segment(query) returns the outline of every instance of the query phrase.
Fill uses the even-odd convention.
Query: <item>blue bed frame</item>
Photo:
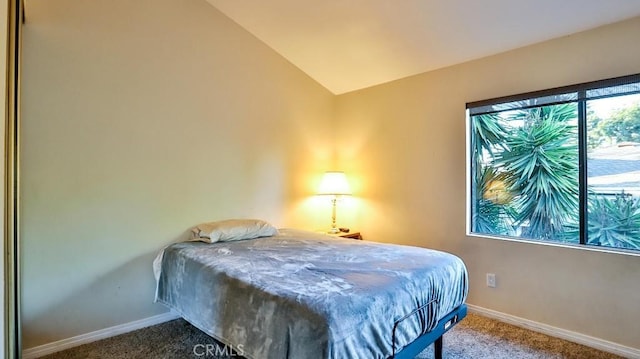
[[[410,359],[414,358],[431,344],[434,343],[434,359],[442,359],[443,339],[444,334],[467,315],[467,307],[464,303],[445,316],[427,331],[400,351],[396,353],[395,334],[397,326],[405,319],[413,315],[422,314],[427,306],[429,309],[436,304],[434,300],[417,309],[394,323],[393,334],[393,353],[390,359]]]

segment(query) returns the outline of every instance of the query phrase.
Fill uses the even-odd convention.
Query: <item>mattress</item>
[[[410,315],[398,325],[395,337],[397,349],[407,345],[434,326],[437,321],[462,304],[468,293],[467,271],[461,259],[449,253],[421,248],[338,238],[306,231],[282,229],[277,236],[230,242],[213,243],[189,242],[171,244],[159,254],[154,267],[157,280],[156,301],[166,305],[202,331],[230,346],[243,356],[256,359],[271,358],[388,358],[393,352],[393,323],[431,301],[434,305],[416,315]]]

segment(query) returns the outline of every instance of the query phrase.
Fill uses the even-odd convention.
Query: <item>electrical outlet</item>
[[[487,273],[486,276],[486,283],[488,287],[495,288],[496,286],[496,275],[493,273]]]

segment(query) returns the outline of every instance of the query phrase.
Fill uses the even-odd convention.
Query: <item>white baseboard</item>
[[[522,318],[496,311],[473,305],[467,304],[469,311],[483,316],[491,318],[510,324],[544,334],[587,346],[596,349],[618,355],[627,358],[636,359],[640,359],[640,349],[629,347],[616,343],[575,332],[555,327],[545,324]]]
[[[54,342],[31,348],[22,351],[22,359],[32,359],[88,343],[118,335],[179,318],[178,315],[172,312],[168,312],[162,314],[123,324],[80,335]]]

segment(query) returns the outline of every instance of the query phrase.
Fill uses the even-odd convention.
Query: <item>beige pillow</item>
[[[204,223],[197,226],[192,229],[193,237],[204,242],[213,243],[227,241],[232,241],[277,235],[278,231],[275,227],[266,221],[254,219],[233,219],[227,220]]]

